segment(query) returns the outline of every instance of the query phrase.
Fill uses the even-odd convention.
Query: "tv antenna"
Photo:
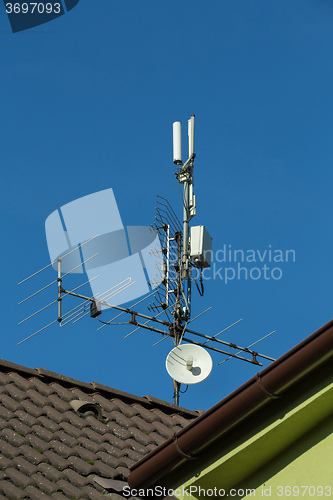
[[[131,324],[136,328],[124,337],[128,338],[140,328],[158,333],[163,337],[153,346],[170,337],[175,345],[166,358],[166,368],[173,381],[173,394],[174,404],[179,405],[180,384],[192,385],[201,382],[209,376],[212,368],[212,361],[207,349],[227,356],[220,364],[232,358],[260,366],[259,358],[274,362],[272,358],[249,348],[275,332],[271,332],[246,348],[218,338],[222,333],[239,323],[240,319],[212,336],[189,329],[189,324],[211,308],[204,311],[191,319],[192,287],[193,282],[200,295],[204,295],[203,270],[211,265],[212,239],[204,225],[189,226],[196,213],[196,198],[193,189],[195,115],[188,120],[188,158],[183,164],[181,122],[173,123],[173,163],[178,167],[175,174],[180,190],[183,185],[182,202],[182,224],[178,219],[168,201],[157,195],[155,221],[151,228],[130,226],[126,228],[122,225],[112,188],[74,201],[51,214],[47,219],[46,228],[51,263],[20,282],[20,285],[52,266],[57,272],[57,278],[22,300],[21,304],[43,292],[51,286],[56,286],[57,292],[56,298],[24,319],[19,324],[23,323],[56,303],[58,312],[55,320],[36,331],[23,340],[19,344],[33,337],[57,322],[62,326],[76,322],[88,315],[99,320],[102,324],[98,329],[108,326]],[[64,287],[64,278],[70,274],[86,272],[89,279],[70,290]],[[63,308],[64,299],[69,297],[81,299],[80,304],[65,312]],[[109,321],[102,321],[100,316],[105,308],[118,311],[117,315]],[[87,221],[79,222],[76,218],[76,214],[83,211],[87,218],[91,217],[93,229],[87,230]],[[97,216],[101,212],[108,212],[108,224],[113,215],[113,223],[104,227]],[[150,315],[139,312],[134,308],[148,299],[150,303],[147,307]],[[91,287],[92,293],[84,294],[77,291],[83,287]],[[194,279],[191,272],[195,268],[200,274],[199,279]],[[118,319],[124,315],[130,318],[126,322]],[[97,234],[91,233],[98,227],[102,231]],[[129,307],[121,307],[129,301],[133,304]],[[96,203],[99,211],[92,215]],[[133,303],[133,299],[141,297],[138,301]],[[127,249],[126,238],[131,250]],[[105,277],[106,269],[110,274]],[[119,278],[114,282],[115,274]]]

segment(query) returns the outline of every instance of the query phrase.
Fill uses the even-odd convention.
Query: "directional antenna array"
[[[167,200],[160,196],[156,196],[155,222],[153,226],[159,237],[160,246],[156,250],[157,261],[161,263],[158,267],[157,281],[158,285],[156,291],[147,309],[151,312],[158,312],[164,310],[169,321],[172,322],[175,307],[179,304],[179,307],[184,308],[185,304],[184,298],[181,294],[177,295],[179,280],[179,262],[181,261],[182,247],[182,230],[181,225],[175,213]]]
[[[160,334],[162,338],[152,346],[168,338],[175,344],[166,361],[166,368],[173,381],[174,403],[179,406],[180,384],[194,384],[202,381],[208,377],[212,368],[212,359],[206,350],[224,355],[219,365],[231,359],[236,359],[262,367],[261,360],[274,361],[274,359],[251,349],[255,344],[275,333],[269,333],[246,347],[224,340],[219,337],[242,320],[238,320],[214,334],[201,333],[189,328],[190,323],[211,309],[211,306],[191,319],[192,285],[195,284],[201,296],[204,292],[202,277],[203,269],[210,266],[211,245],[212,239],[204,226],[190,226],[190,222],[196,215],[196,198],[193,191],[194,149],[194,114],[188,121],[188,159],[182,163],[182,142],[180,121],[173,124],[174,143],[173,161],[177,169],[175,174],[179,187],[183,186],[182,201],[183,213],[182,224],[166,199],[157,195],[155,221],[152,228],[123,226],[112,189],[89,195],[60,208],[66,228],[57,210],[47,218],[47,234],[51,263],[19,283],[21,285],[51,267],[57,271],[57,278],[48,283],[22,300],[20,305],[55,286],[56,294],[52,301],[39,308],[20,322],[24,323],[53,305],[57,307],[57,318],[31,334],[19,344],[36,335],[57,322],[62,326],[77,322],[88,315],[101,323],[98,329],[116,325],[132,325],[132,329],[125,338],[142,329]],[[63,285],[67,276],[74,273],[86,273],[89,278],[70,290]],[[118,312],[111,320],[102,321],[100,317],[104,309],[112,309]],[[149,315],[137,310],[137,306],[148,300]],[[70,297],[81,300],[76,306],[70,307]],[[90,236],[85,233],[89,216],[91,221]],[[200,284],[193,277],[193,268],[200,276]],[[97,216],[101,213],[108,214],[104,222]],[[102,230],[101,234],[91,234],[96,227]],[[84,214],[81,221],[76,218],[78,212]],[[121,305],[130,302],[131,306],[126,308]],[[70,246],[69,241],[77,242]]]

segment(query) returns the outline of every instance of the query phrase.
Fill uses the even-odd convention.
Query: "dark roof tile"
[[[65,469],[68,465],[68,461],[63,458],[55,453],[53,450],[47,450],[43,453],[43,457],[49,461],[50,465],[51,465],[57,469],[61,470]]]
[[[53,388],[52,384],[47,384],[40,379],[36,377],[32,377],[34,378],[29,379],[30,381],[39,393],[47,397],[56,392],[57,391]]]
[[[13,430],[22,436],[24,436],[30,432],[30,427],[29,427],[18,419],[19,418],[14,418],[7,424],[10,424]]]
[[[98,500],[107,497],[120,500],[121,496],[113,488],[106,490],[93,480],[93,476],[124,482],[129,473],[129,467],[142,458],[173,432],[174,428],[183,426],[194,418],[193,413],[182,409],[184,425],[172,415],[178,411],[172,405],[153,398],[142,398],[95,383],[88,384],[40,369],[33,370],[0,361],[0,446],[0,477],[0,494],[9,499],[39,500],[46,498],[65,500],[74,498]],[[89,412],[75,412],[70,402],[76,399],[98,405],[102,416]]]
[[[22,456],[17,456],[13,461],[13,463],[17,469],[21,471],[22,473],[27,475],[30,476],[38,471],[38,466],[32,464]]]
[[[33,423],[31,427],[33,427],[34,423],[37,423],[35,424],[40,425],[49,431],[53,433],[57,431],[60,427],[64,425],[63,421],[60,425],[54,421],[49,419],[47,416],[42,415],[33,421]]]
[[[103,434],[107,432],[110,432],[110,427],[103,423],[99,421],[96,417],[92,416],[87,416],[86,419],[87,424],[90,425],[93,430],[101,434]]]
[[[62,479],[57,482],[57,489],[62,492],[68,497],[72,499],[77,499],[84,498],[84,497],[81,490],[75,486],[74,486],[65,480]]]
[[[58,428],[64,430],[69,436],[74,438],[76,439],[80,437],[82,433],[81,428],[78,428],[68,422],[61,422]]]
[[[83,476],[71,469],[66,469],[63,471],[63,475],[66,480],[72,484],[77,487],[82,488],[91,482],[91,481],[87,476]]]
[[[25,391],[23,391],[17,387],[14,383],[11,383],[6,386],[6,390],[8,394],[9,394],[11,398],[20,403],[21,402],[28,397]]]
[[[97,454],[87,449],[82,446],[76,446],[72,448],[71,449],[71,454],[72,456],[76,456],[81,459],[85,461],[91,461],[95,459]]]
[[[85,461],[78,457],[74,456],[70,456],[68,459],[67,464],[73,467],[75,471],[82,475],[87,476],[90,474],[96,473],[96,471],[94,467],[94,462],[93,460]]]
[[[0,484],[0,492],[4,494],[5,497],[10,499],[11,500],[18,500],[26,498],[26,492],[18,488],[9,480],[2,480]]]
[[[42,408],[37,406],[30,401],[30,400],[27,399],[21,402],[21,407],[23,407],[24,411],[31,416],[37,418],[45,413],[47,406],[46,408]]]
[[[0,453],[4,455],[7,458],[12,459],[22,453],[19,448],[13,446],[7,442],[3,439],[0,439]]]
[[[51,498],[54,500],[64,500],[64,498],[67,498],[61,493],[63,492],[56,492],[51,495]],[[69,498],[71,498],[70,496]]]
[[[0,375],[0,386],[6,386],[9,382],[10,384],[11,380],[8,374],[1,372]]]
[[[63,476],[62,471],[55,467],[51,465],[44,463],[42,463],[38,465],[38,471],[47,479],[52,482],[56,482],[60,480]]]
[[[156,432],[152,432],[149,436],[157,446],[161,445],[166,439],[161,436]]]
[[[104,438],[104,436],[96,432],[89,428],[85,428],[82,432],[82,435],[87,437],[93,441],[100,444],[101,443],[103,442]]]
[[[119,457],[115,457],[106,452],[98,451],[100,452],[96,453],[95,457],[100,460],[104,463],[110,467],[114,469],[121,463],[123,463],[125,466],[125,462],[120,459]]]
[[[44,408],[45,412],[44,413],[46,414],[48,418],[58,424],[62,423],[64,421],[68,420],[68,417],[64,414],[49,406],[47,406]]]
[[[69,456],[74,454],[75,456],[75,453],[73,453],[73,448],[71,448],[60,442],[56,440],[52,440],[48,445],[48,449],[49,449],[53,451],[60,456],[64,458],[68,458]]]
[[[69,401],[73,399],[72,393],[71,389],[67,389],[69,388],[63,386],[58,382],[52,382],[48,385],[53,388],[53,392],[58,395],[59,398],[66,401]]]
[[[7,442],[15,447],[18,447],[22,445],[26,442],[26,438],[23,437],[19,434],[14,431],[14,430],[6,428],[1,431],[0,435],[1,439],[6,440]]]
[[[37,419],[22,409],[19,410],[15,411],[13,418],[17,418],[23,423],[30,428],[35,424],[36,420]]]
[[[178,424],[178,421],[174,419],[174,415],[173,413],[169,414],[163,413],[158,407],[157,409],[153,409],[152,412],[154,415],[159,416],[161,422],[170,427],[174,426]],[[189,420],[193,420],[193,417],[189,419]]]
[[[94,500],[105,500],[105,495],[99,492],[95,489],[91,487],[87,487],[86,486],[85,491],[87,494],[89,499]]]
[[[28,444],[34,449],[39,451],[41,453],[45,451],[49,448],[48,442],[42,439],[41,439],[34,434],[28,434],[25,439]]]
[[[53,438],[54,434],[54,433],[47,429],[46,429],[40,425],[33,425],[30,430],[30,433],[36,435],[36,436],[44,441],[48,442]]]
[[[12,428],[13,426],[11,422],[3,419],[1,417],[0,420],[0,431],[2,431],[4,429]]]
[[[102,476],[106,478],[113,478],[115,470],[111,468],[110,467],[109,465],[104,463],[100,460],[96,460],[94,464],[94,470],[97,474]]]
[[[9,421],[13,416],[13,412],[7,408],[2,405],[4,404],[0,404],[0,417],[1,419]]]
[[[124,450],[131,449],[142,455],[144,455],[147,453],[146,446],[145,446],[137,441],[137,440],[133,438],[136,437],[134,435],[132,439],[129,439],[124,442],[124,447],[122,451],[122,457],[124,453]]]
[[[117,398],[113,400],[114,404],[117,406],[121,413],[130,418],[135,415],[138,414],[138,409],[137,411],[136,405],[140,405],[140,403],[137,403],[129,405],[122,401],[118,398]]]
[[[32,478],[22,473],[18,470],[14,468],[7,468],[6,471],[6,476],[19,488],[23,489],[27,487],[29,485],[33,484],[34,482]]]
[[[71,400],[75,399],[87,401],[93,403],[94,403],[94,398],[92,397],[90,392],[93,392],[93,388],[91,386],[91,391],[82,391],[82,389],[78,387],[73,387],[68,391],[69,395],[69,399]]]
[[[0,394],[0,402],[1,406],[2,406],[13,412],[21,408],[21,404],[13,399],[7,394],[4,393]]]
[[[119,411],[116,411],[112,412],[112,419],[116,421],[120,426],[128,428],[132,426],[133,426],[132,418],[127,417],[120,412]]]
[[[34,486],[30,486],[26,488],[26,490],[31,500],[44,500],[49,496],[47,495],[35,487]]]
[[[193,418],[191,419],[190,417],[190,419],[186,417],[181,414],[174,413],[172,416],[173,422],[174,420],[174,425],[181,425],[182,428],[186,426],[189,422],[193,420]]]
[[[59,441],[67,446],[72,447],[76,445],[77,443],[77,438],[75,438],[64,431],[63,430],[59,430],[52,434],[48,440],[49,442],[51,439],[55,439]]]
[[[129,438],[131,434],[130,433],[128,430],[121,427],[116,423],[111,421],[112,422],[108,422],[109,433],[111,431],[112,431],[114,435],[118,437],[123,440],[125,440]]]
[[[153,426],[155,430],[159,432],[157,433],[164,438],[167,439],[173,435],[174,435],[175,431],[169,427],[168,427],[162,423],[157,421],[156,421],[152,423],[152,428]]]
[[[29,398],[34,404],[35,405],[40,408],[44,406],[49,405],[50,407],[50,403],[48,397],[39,393],[34,389],[30,389],[26,392],[29,396]]]
[[[96,443],[92,441],[86,437],[82,436],[79,436],[77,440],[77,445],[83,448],[88,450],[88,451],[93,453],[97,453],[101,448],[100,444]]]
[[[117,468],[118,469],[120,464],[121,467],[122,465],[123,462],[129,469],[133,464],[134,466],[135,461],[127,456],[125,454],[122,458],[120,463]]]
[[[71,408],[68,402],[69,401],[64,401],[61,399],[60,399],[58,395],[54,394],[53,394],[48,397],[48,401],[52,403],[53,406],[57,411],[61,412],[65,412]]]
[[[158,414],[154,414],[151,410],[148,410],[140,404],[136,403],[131,406],[137,410],[136,414],[139,414],[141,417],[142,418],[148,422],[151,423],[156,420],[161,420],[160,416]]]
[[[16,386],[20,389],[24,391],[26,391],[30,389],[34,389],[34,384],[28,379],[24,377],[20,374],[16,372],[10,372],[8,376],[7,377],[8,382],[6,383],[14,382]]]
[[[119,448],[119,447],[107,442],[104,442],[98,447],[100,451],[105,451],[111,455],[118,458],[122,456],[122,448]],[[123,444],[122,442],[122,446],[123,448]]]
[[[151,434],[152,428],[150,432],[142,432],[141,430],[132,427],[130,430],[130,437],[135,439],[138,443],[144,446],[146,446],[149,444],[154,442],[154,439],[151,438]]]
[[[57,487],[56,483],[49,480],[47,478],[40,474],[35,474],[31,477],[34,481],[35,486],[45,494],[50,495],[56,491],[57,491]]]
[[[132,423],[132,428],[133,426],[139,429],[143,432],[151,432],[152,428],[151,423],[148,422],[141,417],[141,416],[136,415],[131,418]]]
[[[116,474],[115,478],[125,478],[127,481],[127,478],[129,474],[129,469],[121,466],[116,469]]]
[[[124,440],[121,439],[116,436],[111,434],[107,434],[105,437],[105,441],[102,443],[101,444],[100,449],[108,449],[109,445],[112,448],[117,448],[121,450],[124,446]]]
[[[117,406],[114,402],[107,399],[103,396],[99,394],[94,394],[93,398],[95,402],[101,406],[106,412],[110,412],[110,413],[116,410],[119,410],[119,406]]]
[[[65,420],[64,417],[66,417],[66,420],[72,425],[80,429],[84,428],[87,425],[84,418],[77,415],[72,408],[71,409],[60,415],[62,415],[63,420]]]
[[[124,449],[123,450],[123,456],[127,456],[135,462],[139,461],[145,454],[144,452],[143,454],[138,452],[133,449],[126,448]]]
[[[24,445],[20,447],[20,451],[27,460],[31,463],[37,465],[42,462],[46,462],[49,461],[45,458],[45,454],[40,452],[43,450],[35,449],[28,445]]]
[[[3,454],[2,448],[0,445],[0,469],[6,469],[6,468],[11,466],[12,462],[12,459],[7,457]]]

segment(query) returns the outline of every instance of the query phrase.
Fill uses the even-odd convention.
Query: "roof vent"
[[[75,411],[79,413],[84,415],[90,412],[94,414],[97,418],[102,419],[102,412],[100,407],[98,404],[82,400],[73,400],[69,402],[71,403],[70,404]]]

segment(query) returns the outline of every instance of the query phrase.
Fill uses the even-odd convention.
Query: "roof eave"
[[[333,358],[333,319],[318,330],[256,375],[243,385],[180,431],[133,466],[128,481],[131,488],[138,488],[145,489],[159,483],[187,460],[199,457],[207,448],[227,434],[232,432],[235,427],[275,399],[281,397],[301,380]]]

